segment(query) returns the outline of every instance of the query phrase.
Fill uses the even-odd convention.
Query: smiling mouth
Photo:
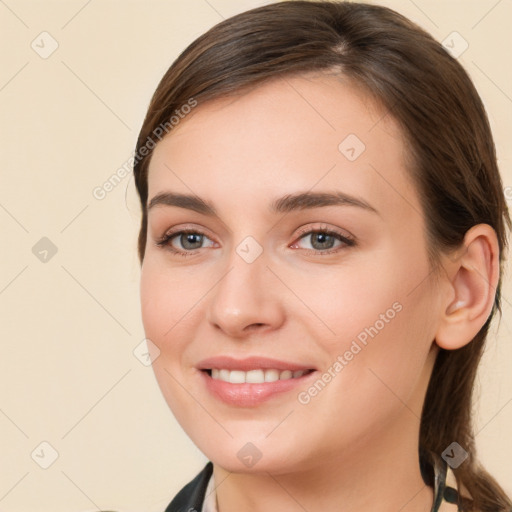
[[[209,375],[212,379],[232,384],[241,384],[245,383],[254,384],[260,384],[286,380],[297,379],[314,371],[313,369],[301,370],[297,370],[259,369],[253,369],[248,371],[238,370],[234,370],[219,368],[201,370]]]
[[[228,357],[219,357],[201,362],[198,369],[204,384],[213,397],[232,407],[256,407],[278,396],[287,397],[287,393],[306,385],[315,377],[317,371],[302,365],[264,358],[250,358],[238,361]],[[290,401],[293,395],[288,395]]]

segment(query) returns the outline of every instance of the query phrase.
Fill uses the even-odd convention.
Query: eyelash
[[[297,241],[309,235],[321,233],[326,235],[333,236],[345,245],[343,246],[332,249],[323,250],[307,249],[303,249],[309,253],[307,254],[323,255],[327,255],[339,252],[341,250],[345,247],[352,247],[356,245],[355,239],[344,235],[337,231],[324,227],[311,229],[305,228],[299,231]],[[198,230],[189,228],[185,228],[177,231],[165,233],[163,236],[156,241],[156,245],[161,248],[164,248],[177,255],[183,257],[194,256],[196,252],[202,248],[191,251],[181,251],[174,248],[170,243],[173,238],[186,234],[192,234],[201,235],[208,238],[206,234]]]

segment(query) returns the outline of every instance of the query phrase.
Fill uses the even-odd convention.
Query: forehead
[[[368,200],[387,205],[398,201],[418,205],[416,194],[405,165],[405,146],[399,126],[387,112],[360,89],[338,76],[318,74],[277,79],[236,96],[212,100],[193,109],[155,148],[149,168],[149,198],[166,190],[195,194],[215,202],[217,196],[224,201],[229,192],[249,203],[297,191],[332,188],[356,195],[364,195]]]

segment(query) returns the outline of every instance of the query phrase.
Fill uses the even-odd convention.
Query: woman
[[[471,400],[475,375],[491,319],[500,307],[500,273],[510,224],[488,121],[479,97],[463,68],[428,34],[397,13],[382,7],[353,3],[289,1],[258,8],[223,21],[192,43],[168,70],[154,94],[137,142],[135,177],[143,212],[140,239],[142,320],[156,356],[153,367],[164,397],[184,430],[211,462],[172,502],[166,510],[394,511],[511,510],[512,503],[497,483],[477,462],[471,423]]]

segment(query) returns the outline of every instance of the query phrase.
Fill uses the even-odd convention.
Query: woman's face
[[[405,167],[404,141],[394,120],[354,87],[332,76],[283,78],[236,97],[199,106],[156,146],[149,168],[148,234],[141,283],[142,312],[146,335],[161,353],[152,363],[161,391],[181,426],[210,460],[231,471],[272,471],[276,474],[306,468],[341,457],[352,461],[370,454],[388,454],[392,444],[416,451],[421,407],[435,352],[432,345],[441,308],[427,257],[424,222],[418,196]]]

